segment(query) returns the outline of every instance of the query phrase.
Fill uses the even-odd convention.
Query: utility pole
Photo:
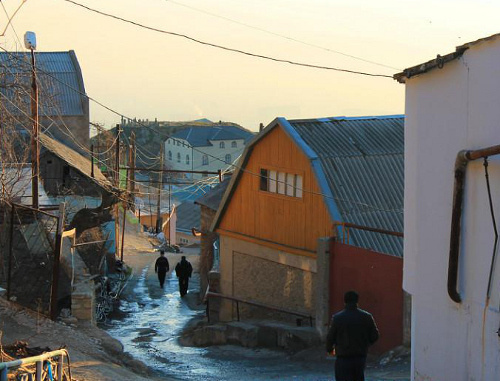
[[[161,208],[161,196],[162,186],[163,172],[159,172],[158,187],[157,211],[156,232],[158,235],[160,232],[162,227]],[[160,167],[163,171],[164,153],[164,146],[163,143],[161,147],[160,160]]]
[[[24,37],[25,47],[30,50],[31,54],[32,78],[32,82],[31,86],[32,90],[31,101],[31,110],[33,125],[31,139],[31,155],[32,177],[32,207],[37,210],[39,206],[39,192],[38,188],[39,176],[39,115],[38,105],[39,107],[38,91],[36,73],[36,63],[34,50],[36,50],[36,36],[34,32],[26,32]]]
[[[65,209],[65,203],[61,203],[59,207],[59,213],[58,222],[55,240],[54,258],[52,278],[51,296],[50,303],[50,317],[53,321],[57,318],[58,302],[58,286],[59,280],[60,258],[61,253],[62,249],[62,236],[64,231]]]
[[[116,140],[115,145],[116,143],[115,158],[115,185],[118,190],[120,187],[120,173],[119,175],[120,167],[120,124],[116,124]],[[115,254],[118,255],[119,251],[119,236],[120,231],[119,226],[119,213],[118,202],[115,205]]]
[[[91,144],[91,177],[94,178],[94,146],[95,145]]]
[[[129,151],[129,161],[128,159],[129,170],[130,190],[132,201],[132,206],[136,205],[135,204],[135,160],[136,156],[135,143],[135,133],[132,131],[131,133]]]

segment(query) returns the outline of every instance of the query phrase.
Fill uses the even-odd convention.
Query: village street
[[[198,255],[167,253],[171,271],[167,276],[163,291],[159,286],[153,263],[159,255],[150,251],[133,250],[129,247],[125,252],[124,261],[133,268],[133,276],[123,293],[119,312],[103,327],[108,333],[123,344],[125,351],[151,368],[157,378],[188,380],[269,380],[273,379],[288,380],[333,380],[333,371],[334,361],[326,358],[323,347],[310,349],[291,356],[284,352],[265,349],[251,349],[228,345],[204,348],[184,347],[179,345],[178,339],[183,329],[190,321],[203,318],[205,313],[203,305],[197,305],[198,279],[197,269],[198,263]],[[194,265],[195,273],[190,283],[188,296],[180,298],[177,279],[172,271],[182,254]],[[409,380],[409,364],[397,363],[382,369],[372,369],[368,371],[370,381],[381,380]]]

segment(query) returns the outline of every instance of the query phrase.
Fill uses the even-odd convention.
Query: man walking
[[[364,381],[364,371],[366,363],[366,359],[369,346],[376,342],[379,336],[378,330],[374,320],[371,314],[363,310],[358,308],[359,294],[354,291],[347,291],[344,296],[345,309],[333,315],[331,325],[327,336],[326,349],[329,354],[336,354],[335,371],[335,377],[336,381]]]
[[[181,261],[176,265],[175,270],[176,274],[179,279],[179,288],[181,297],[187,294],[189,279],[192,274],[192,266],[189,261],[187,261],[185,256],[182,256]]]
[[[160,257],[156,260],[155,265],[155,272],[156,274],[157,272],[160,285],[162,289],[164,284],[166,274],[169,270],[169,263],[167,258],[166,258],[163,250],[161,250],[160,253]]]

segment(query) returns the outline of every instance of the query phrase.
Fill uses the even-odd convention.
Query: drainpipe
[[[500,154],[500,145],[498,145],[477,150],[463,150],[458,153],[456,158],[454,171],[455,175],[451,228],[448,273],[448,293],[451,299],[457,303],[461,303],[462,299],[457,289],[458,277],[459,254],[460,250],[461,228],[461,224],[464,190],[465,186],[467,165],[471,161],[495,155]]]

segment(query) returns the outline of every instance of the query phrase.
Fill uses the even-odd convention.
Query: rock
[[[112,355],[122,354],[124,349],[122,344],[117,340],[110,337],[106,338],[101,341],[101,347],[107,352]]]

